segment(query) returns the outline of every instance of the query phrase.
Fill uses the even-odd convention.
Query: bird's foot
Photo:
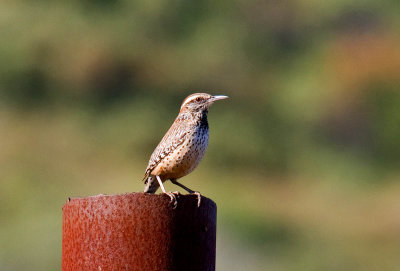
[[[169,196],[171,200],[170,199],[170,203],[174,204],[173,205],[173,209],[175,209],[176,208],[178,203],[177,200],[177,196],[179,196],[179,192],[177,191],[173,192],[165,192],[165,194]]]
[[[201,201],[201,197],[202,197],[200,193],[201,192],[195,191],[191,194],[197,195],[197,201],[198,199],[197,207],[200,207]]]

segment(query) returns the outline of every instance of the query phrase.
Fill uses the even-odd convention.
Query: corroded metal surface
[[[84,198],[73,198],[63,206],[62,271],[83,270],[130,270],[147,271],[192,270],[211,271],[215,270],[216,218],[216,204],[211,200],[202,196],[201,205],[197,208],[197,195],[179,195],[178,200],[178,206],[174,210],[168,196],[163,194],[155,195],[140,193],[131,193],[120,195],[101,195]]]

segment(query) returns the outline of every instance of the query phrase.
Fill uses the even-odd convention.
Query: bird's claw
[[[179,196],[179,192],[175,191],[176,192],[166,192],[165,194],[169,196],[170,198],[170,203],[173,203],[173,208],[174,210],[177,206],[177,196]]]
[[[200,207],[201,201],[201,197],[202,197],[200,193],[201,192],[196,191],[192,193],[195,195],[197,195],[197,201],[198,199],[197,207]]]

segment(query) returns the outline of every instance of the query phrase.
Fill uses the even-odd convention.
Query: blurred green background
[[[218,211],[217,270],[398,270],[400,263],[400,9],[397,0],[318,1],[290,0],[183,1],[71,0],[3,1],[0,7],[0,270],[59,270],[61,259],[61,208],[68,197],[131,192],[143,190],[142,179],[150,154],[174,119],[184,98],[195,91],[229,95],[231,99],[215,104],[208,113],[211,131],[208,152],[197,170],[183,179],[183,183],[217,202]],[[167,184],[167,189],[176,190],[173,185]]]

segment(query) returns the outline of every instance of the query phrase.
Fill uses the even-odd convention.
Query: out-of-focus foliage
[[[61,244],[61,207],[67,196],[83,196],[102,193],[121,193],[142,190],[141,178],[150,154],[173,120],[184,97],[195,91],[229,95],[230,99],[212,106],[209,116],[211,134],[209,150],[199,169],[184,179],[184,183],[217,201],[219,214],[217,269],[225,270],[397,270],[400,263],[400,214],[400,170],[400,7],[395,0],[373,1],[277,1],[207,1],[144,1],[110,0],[32,1],[15,0],[0,2],[0,270],[56,270],[60,267]]]

